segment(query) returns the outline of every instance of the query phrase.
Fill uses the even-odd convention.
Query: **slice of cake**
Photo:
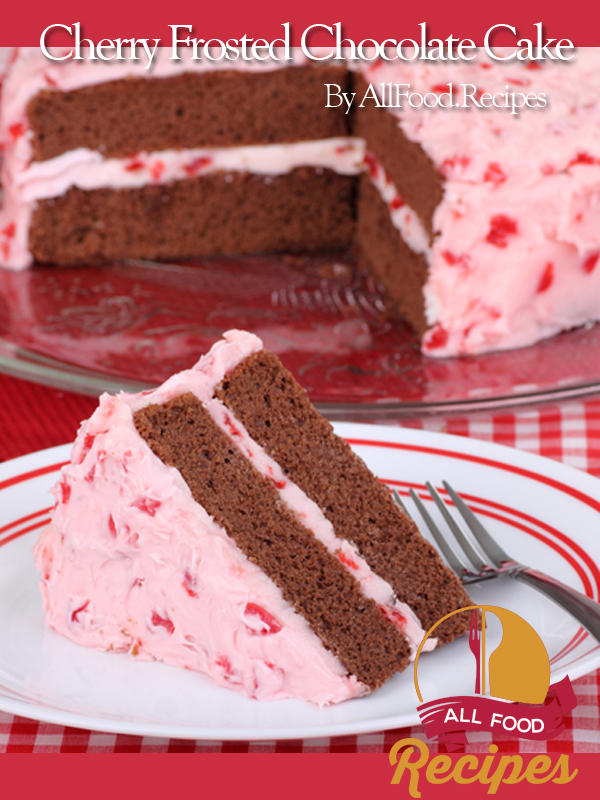
[[[71,458],[54,490],[57,500],[51,524],[34,548],[48,622],[57,631],[85,646],[128,653],[140,659],[158,659],[209,674],[215,682],[261,700],[296,697],[324,704],[366,694],[408,665],[425,632],[446,613],[471,603],[462,586],[391,498],[390,494],[317,412],[292,377],[254,335],[231,330],[193,369],[180,373],[155,390],[135,395],[103,396],[96,412],[81,427]],[[455,616],[440,628],[440,644],[466,632],[469,620]]]
[[[362,178],[358,204],[358,241],[368,262],[423,340],[423,352],[435,356],[473,354],[528,345],[550,335],[600,318],[600,48],[580,48],[572,62],[494,62],[480,52],[471,63],[380,63],[366,67],[355,88],[359,104],[371,85],[379,100],[368,99],[357,111],[354,132],[366,141],[368,173]]]

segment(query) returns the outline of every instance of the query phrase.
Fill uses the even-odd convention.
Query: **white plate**
[[[63,725],[140,735],[213,740],[265,740],[354,734],[419,724],[412,669],[394,678],[371,696],[323,709],[298,701],[260,703],[214,686],[207,677],[157,663],[137,663],[128,656],[86,650],[46,629],[31,548],[40,528],[46,523],[51,499],[46,490],[54,483],[59,465],[69,457],[68,445],[37,453],[0,465],[0,708],[8,712]],[[375,473],[405,494],[410,486],[422,488],[426,479],[437,485],[448,478],[482,516],[484,522],[512,556],[545,571],[597,599],[600,591],[600,482],[590,476],[546,459],[484,442],[414,430],[339,423],[336,431],[347,438]],[[600,666],[600,646],[571,619],[541,595],[515,582],[493,581],[470,589],[474,601],[510,608],[531,623],[544,640],[552,663],[552,682],[568,674],[572,680]],[[419,660],[419,684],[425,700],[473,692],[473,657],[464,638]]]

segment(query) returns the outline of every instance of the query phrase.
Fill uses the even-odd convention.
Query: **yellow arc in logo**
[[[488,664],[490,692],[492,696],[516,702],[531,704],[543,703],[548,691],[550,680],[550,664],[546,649],[540,637],[530,624],[513,612],[503,608],[489,605],[473,605],[450,612],[433,625],[423,639],[417,651],[414,664],[414,679],[417,695],[421,704],[423,700],[418,684],[417,671],[419,657],[425,643],[434,630],[447,619],[459,613],[468,611],[481,610],[481,657],[480,661],[481,677],[481,693],[485,695],[485,612],[492,613],[499,618],[502,625],[502,641],[490,656]]]

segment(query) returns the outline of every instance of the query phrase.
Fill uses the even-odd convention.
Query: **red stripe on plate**
[[[345,439],[349,444],[354,445],[373,447],[379,447],[420,452],[448,457],[489,466],[523,476],[552,487],[579,500],[583,503],[600,512],[600,502],[593,499],[579,491],[561,482],[522,468],[485,458],[437,448],[371,440],[353,439]]]
[[[568,667],[573,664],[577,664],[581,659],[584,655],[579,655],[571,661],[561,665],[561,669],[564,669]],[[600,645],[596,645],[598,646],[594,647],[585,654],[586,657],[596,652],[600,649]]]
[[[2,534],[16,526],[24,523],[39,516],[46,514],[54,508],[54,506],[49,507],[28,515],[12,522],[6,525],[0,529],[0,534]]]
[[[50,520],[48,517],[26,528],[16,532],[8,536],[0,541],[0,547],[2,547],[8,543],[18,538],[27,533],[40,528],[48,524]]]
[[[552,666],[557,661],[567,655],[581,643],[585,640],[589,634],[584,628],[580,628],[575,635],[565,647],[564,647],[549,661]]]
[[[70,462],[66,461],[44,467],[12,477],[0,483],[0,490],[4,489],[17,484],[58,470]]]

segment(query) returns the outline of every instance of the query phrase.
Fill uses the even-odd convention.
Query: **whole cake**
[[[164,260],[216,254],[320,250],[358,245],[363,258],[422,340],[423,352],[435,356],[474,354],[528,345],[550,335],[600,318],[600,105],[600,48],[581,48],[571,63],[540,61],[497,63],[480,53],[473,62],[360,63],[356,71],[296,54],[293,61],[194,61],[185,47],[178,62],[159,52],[150,72],[123,62],[50,62],[36,48],[23,48],[10,67],[3,87],[0,135],[3,145],[4,207],[0,215],[0,263],[16,270],[37,262],[62,264],[129,258]],[[350,114],[340,96],[327,107],[326,83],[354,97]],[[545,98],[526,104],[526,97]]]
[[[192,369],[174,376],[156,390],[135,395],[103,396],[96,412],[81,427],[70,460],[54,490],[57,501],[50,526],[42,533],[35,550],[48,624],[81,645],[165,662],[206,673],[218,684],[262,700],[296,697],[324,704],[364,695],[407,666],[426,630],[450,611],[471,604],[463,586],[392,500],[389,492],[313,407],[292,377],[253,335],[232,330]],[[458,615],[440,626],[439,644],[467,631],[468,619]]]

